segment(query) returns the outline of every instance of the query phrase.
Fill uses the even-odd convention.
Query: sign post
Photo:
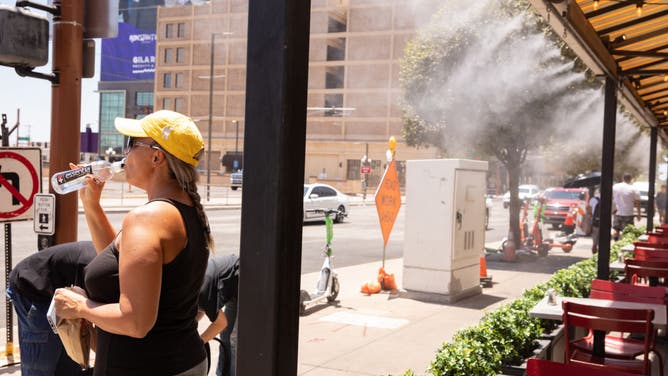
[[[375,196],[375,201],[384,241],[382,261],[382,267],[385,268],[385,262],[386,248],[389,237],[391,231],[401,206],[401,197],[400,186],[396,166],[396,162],[394,158],[394,149],[396,142],[393,143],[394,138],[390,138],[390,149],[387,154],[390,156],[389,164],[383,176]]]
[[[55,194],[36,194],[34,200],[34,229],[35,233],[45,235],[53,235],[55,232],[55,228],[54,224],[55,220]]]
[[[27,220],[32,219],[32,211],[28,209],[32,207],[34,196],[40,191],[41,161],[41,150],[37,148],[12,148],[2,147],[0,151],[0,222],[4,222],[5,252],[5,286],[8,286],[12,266],[11,231],[11,221]],[[13,357],[13,330],[7,330],[6,335],[5,361],[9,362],[8,358]],[[13,328],[13,315],[11,301],[6,299],[5,309],[6,323],[6,328]],[[2,122],[3,133],[2,145],[7,146],[9,132],[4,129],[6,122]]]

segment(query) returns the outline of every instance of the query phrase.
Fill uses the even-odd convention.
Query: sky
[[[51,83],[46,80],[28,77],[20,77],[12,67],[0,66],[0,113],[7,115],[7,126],[11,129],[17,121],[17,109],[20,109],[20,124],[18,130],[20,137],[30,137],[30,141],[49,141],[51,129]],[[98,131],[99,95],[96,91],[99,79],[101,39],[96,39],[96,57],[95,78],[82,79],[81,124],[82,131],[86,129],[86,124],[90,124],[93,132]],[[37,67],[35,71],[48,74],[52,73],[50,63],[52,59],[53,50],[50,42],[49,49],[49,64],[43,67]],[[14,6],[15,1],[0,0],[0,5]],[[17,136],[15,131],[10,137],[10,145],[15,145]],[[43,1],[36,1],[40,3],[46,3]]]
[[[12,67],[0,66],[0,107],[0,113],[7,115],[7,126],[11,129],[17,121],[17,109],[20,109],[20,115],[19,136],[24,137],[30,137],[30,141],[49,141],[51,128],[51,83],[46,80],[28,77],[20,77]],[[99,78],[99,54],[100,42],[96,39],[96,74],[94,78],[82,79],[81,108],[81,129],[85,130],[86,124],[90,124],[93,132],[98,131],[99,95],[96,91]],[[48,66],[36,68],[35,71],[51,74],[50,63]],[[14,144],[17,136],[14,132],[10,137],[10,144]]]

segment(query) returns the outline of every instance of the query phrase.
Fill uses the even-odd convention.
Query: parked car
[[[324,220],[324,214],[312,212],[315,209],[329,209],[338,210],[343,213],[348,213],[348,196],[329,185],[323,184],[304,184],[303,222],[314,221],[320,221]],[[338,215],[333,218],[335,223],[342,222],[345,217],[344,215]]]
[[[518,196],[521,201],[528,199],[532,201],[538,198],[540,194],[540,188],[536,185],[519,185],[518,190]],[[504,194],[503,199],[503,207],[508,209],[510,201],[510,193],[509,191]]]
[[[230,186],[232,190],[236,190],[241,187],[242,187],[243,181],[243,170],[238,170],[240,171],[235,172],[230,175]]]
[[[589,191],[585,188],[569,188],[553,187],[545,190],[540,198],[545,200],[544,205],[544,222],[552,225],[552,228],[556,229],[562,226],[571,208],[579,206],[584,210],[589,199]]]
[[[641,209],[642,213],[647,211],[648,200],[649,188],[649,182],[645,181],[637,181],[633,183],[633,185],[639,192],[640,193]]]

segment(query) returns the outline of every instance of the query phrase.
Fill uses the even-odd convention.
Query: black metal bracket
[[[59,75],[56,71],[52,74],[47,74],[33,71],[33,68],[21,67],[15,67],[15,70],[18,75],[22,77],[27,77],[25,76],[36,78],[44,79],[49,81],[53,84],[59,84]]]
[[[61,16],[61,6],[50,6],[26,0],[20,0],[15,3],[15,7],[29,7],[44,11],[50,13],[55,16]]]

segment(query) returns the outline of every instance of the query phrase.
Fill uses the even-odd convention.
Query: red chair
[[[668,250],[668,243],[653,243],[641,241],[637,241],[633,242],[635,249],[641,248],[650,249],[659,249]],[[668,236],[667,232],[664,236]]]
[[[592,376],[625,376],[636,375],[636,374],[620,371],[610,370],[603,366],[589,366],[571,363],[572,364],[567,364],[551,361],[533,358],[530,358],[527,363],[527,375],[530,376]]]
[[[617,283],[607,280],[594,279],[591,283],[591,287],[590,298],[634,302],[639,303],[666,304],[666,291],[664,287],[658,286],[654,287],[621,283]],[[607,356],[622,359],[633,359],[644,353],[644,341],[639,340],[612,334],[605,335],[605,350]],[[579,340],[573,341],[573,346],[582,351],[593,352],[593,333],[591,330],[588,335]],[[663,373],[663,362],[660,354],[655,349],[656,332],[654,332],[651,341],[651,349],[657,357],[662,375]]]
[[[634,259],[653,261],[668,261],[668,249],[654,249],[642,247],[636,247],[634,251]]]
[[[650,309],[623,309],[608,307],[601,307],[565,301],[562,302],[565,339],[565,364],[572,363],[589,366],[604,366],[611,370],[648,375],[650,374],[650,367],[649,354],[651,350],[655,331],[652,321],[654,317],[654,311]],[[619,332],[639,334],[644,335],[642,343],[642,359],[618,359],[605,352],[600,354],[582,350],[573,344],[581,340],[570,338],[576,327],[607,332]]]
[[[635,284],[639,281],[643,279],[649,280],[651,278],[655,278],[659,284],[665,284],[668,280],[668,260],[643,260],[636,258],[627,258],[625,261],[625,277],[627,282]],[[660,279],[664,281],[662,283]]]
[[[647,242],[649,243],[660,244],[668,244],[668,233],[662,232],[647,232],[648,238]]]
[[[624,301],[642,303],[661,304],[665,304],[666,292],[664,287],[657,286],[653,287],[623,283],[617,283],[607,280],[595,279],[591,281],[591,289],[589,297],[596,299],[603,299]]]

